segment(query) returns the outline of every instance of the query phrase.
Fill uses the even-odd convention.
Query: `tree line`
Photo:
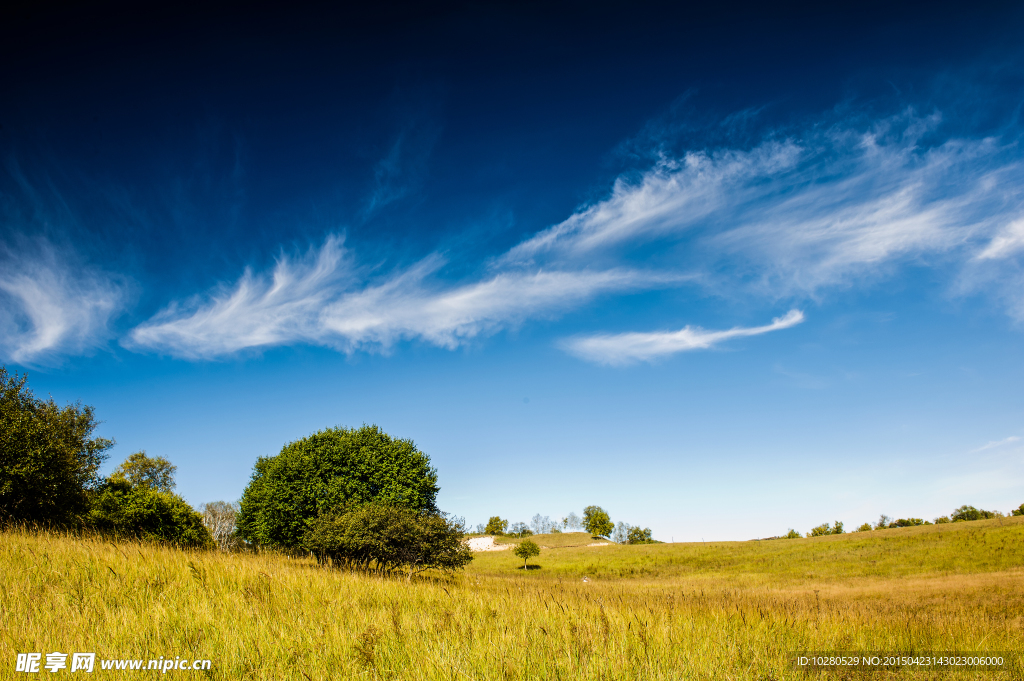
[[[518,522],[509,526],[509,521],[497,516],[490,517],[487,523],[476,525],[476,533],[517,538],[523,538],[539,534],[561,533],[565,531],[586,531],[594,537],[606,538],[617,543],[628,544],[642,544],[661,543],[652,538],[651,528],[643,528],[623,522],[613,523],[608,512],[599,506],[592,505],[585,508],[581,517],[572,512],[558,522],[552,522],[548,516],[535,515],[529,524]]]
[[[37,526],[94,531],[113,537],[160,541],[191,549],[273,549],[296,555],[314,555],[320,564],[387,573],[400,571],[408,577],[428,569],[450,571],[466,566],[473,556],[464,542],[464,520],[443,513],[436,507],[437,475],[428,458],[410,440],[393,439],[377,427],[330,428],[284,446],[279,455],[259,458],[239,503],[213,502],[196,511],[174,491],[176,467],[163,458],[136,451],[105,478],[98,472],[115,440],[92,436],[98,424],[92,408],[77,402],[60,408],[52,399],[37,399],[27,385],[27,378],[0,367],[0,524],[20,523]]]
[[[980,509],[970,505],[962,505],[948,515],[940,516],[930,521],[915,517],[894,519],[882,513],[874,524],[865,522],[854,531],[861,532],[908,527],[964,522],[1003,517],[1024,516],[1024,503],[1017,508],[1006,514],[998,511],[991,511]],[[787,534],[766,539],[789,539],[844,534],[844,524],[840,521],[835,521],[830,527],[827,522],[813,528],[804,535],[793,529],[789,530]]]

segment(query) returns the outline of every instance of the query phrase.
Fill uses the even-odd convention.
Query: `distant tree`
[[[934,522],[936,525],[941,524],[947,524],[951,522],[950,518],[947,516],[941,516],[934,519]]]
[[[114,470],[110,477],[113,480],[125,480],[133,487],[146,487],[159,491],[172,492],[175,486],[174,478],[177,468],[166,459],[162,457],[148,457],[144,450],[132,454]]]
[[[802,538],[802,535],[794,529],[789,529],[788,533],[782,537],[786,539],[791,539]]]
[[[1012,510],[1011,515],[1014,516],[1024,516],[1024,504],[1020,504],[1022,505],[1016,509]]]
[[[845,533],[844,524],[840,521],[834,521],[830,534],[835,535],[840,535]]]
[[[540,514],[536,514],[531,521],[530,526],[534,534],[546,534],[551,533],[552,528],[554,525],[548,516],[541,516]]]
[[[475,528],[475,533],[478,534],[486,534],[486,528],[485,524],[481,523],[478,523]]]
[[[207,503],[200,507],[204,525],[209,531],[219,548],[226,551],[236,547],[241,543],[235,535],[236,520],[239,509],[238,502],[215,501]]]
[[[487,534],[500,536],[506,534],[509,522],[497,516],[493,516],[489,520],[484,531]]]
[[[330,428],[286,445],[277,456],[257,459],[251,479],[242,496],[237,521],[239,537],[258,545],[298,549],[311,520],[341,507],[377,502],[404,507],[421,512],[436,512],[437,475],[426,454],[418,450],[411,440],[392,438],[375,426],[364,426],[358,429]]]
[[[1001,517],[1002,513],[983,510],[967,505],[963,505],[952,513],[950,517],[952,522],[969,521]]]
[[[890,524],[890,527],[907,527],[920,526],[925,524],[925,520],[918,518],[900,518]]]
[[[633,528],[628,524],[621,521],[616,524],[609,538],[614,542],[624,544],[627,540],[629,531]]]
[[[870,523],[865,522],[865,523],[858,527],[857,531],[860,532],[871,531],[874,529]]]
[[[823,536],[831,534],[830,528],[827,522],[821,525],[814,527],[810,532],[805,535],[808,537],[814,537]]]
[[[579,530],[583,529],[582,520],[572,511],[568,516],[562,519],[563,527],[567,530],[579,531]]]
[[[584,528],[593,536],[609,537],[615,529],[615,527],[608,514],[602,507],[591,505],[584,508],[583,523]]]
[[[890,517],[884,514],[881,514],[877,523],[876,521],[875,529],[887,529],[892,521]]]
[[[648,544],[655,543],[652,537],[652,532],[650,528],[631,527],[627,534],[626,543],[629,544]]]
[[[531,536],[534,534],[526,524],[522,522],[518,522],[513,524],[508,533],[508,536],[520,538]]]
[[[540,552],[540,549],[538,545],[532,541],[527,539],[517,544],[514,550],[514,554],[518,557],[524,559],[524,568],[525,568],[530,557],[539,556]]]
[[[91,437],[98,424],[91,407],[77,403],[59,407],[52,398],[46,400],[36,399],[26,384],[28,376],[8,373],[6,367],[0,366],[0,522],[17,521],[63,525],[80,523],[88,510],[90,493],[100,485],[99,467],[108,456],[104,452],[114,445],[114,440]]]

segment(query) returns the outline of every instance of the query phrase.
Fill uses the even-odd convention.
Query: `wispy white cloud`
[[[964,262],[980,250],[984,257],[1000,257],[1024,245],[1019,226],[1024,212],[1024,170],[1015,141],[1003,143],[995,139],[950,139],[941,144],[924,145],[921,139],[937,130],[942,120],[938,114],[922,118],[908,112],[857,130],[850,125],[813,126],[805,131],[766,141],[748,150],[724,149],[690,152],[679,158],[664,158],[636,180],[619,179],[606,199],[583,207],[563,222],[541,232],[511,250],[501,262],[561,262],[585,259],[659,240],[668,248],[675,242],[685,245],[672,251],[680,268],[716,270],[719,286],[734,287],[753,283],[774,295],[807,295],[824,286],[843,285],[886,264],[954,253]]]
[[[82,263],[71,251],[57,247],[45,239],[19,239],[16,245],[0,244],[0,350],[6,360],[25,365],[53,363],[63,354],[87,352],[103,344],[111,337],[110,323],[124,308],[130,286],[125,278]]]
[[[238,351],[300,342],[332,347],[348,352],[368,347],[387,348],[398,340],[419,340],[451,349],[474,337],[511,326],[527,318],[556,313],[603,292],[647,288],[676,281],[678,277],[620,269],[597,271],[517,271],[501,273],[470,283],[449,286],[435,278],[444,260],[434,255],[409,268],[367,283],[359,278],[360,273],[340,237],[332,236],[322,246],[299,259],[282,254],[270,276],[261,276],[247,270],[233,286],[224,286],[206,296],[170,306],[132,331],[126,345],[138,349],[146,348],[188,358],[213,358]]]
[[[792,310],[784,316],[773,319],[771,324],[755,327],[736,327],[722,331],[712,331],[696,327],[687,326],[677,331],[641,333],[634,332],[611,335],[599,335],[569,339],[563,342],[567,351],[583,359],[605,365],[623,365],[643,361],[650,361],[681,352],[710,348],[731,338],[754,336],[791,327],[804,321],[804,314],[798,310]]]
[[[692,282],[732,296],[738,290],[778,305],[778,300],[803,301],[828,287],[846,286],[909,262],[958,267],[963,272],[997,260],[1006,268],[1024,243],[1024,168],[1015,142],[992,138],[936,140],[942,122],[939,114],[921,117],[911,111],[866,125],[830,122],[787,134],[774,134],[753,148],[696,150],[675,157],[663,155],[648,171],[619,178],[604,199],[582,206],[567,219],[540,232],[492,260],[487,275],[453,282],[442,277],[443,258],[433,254],[410,268],[369,276],[336,236],[302,257],[282,255],[270,274],[245,271],[239,279],[186,302],[172,304],[132,331],[125,345],[194,358],[217,357],[245,349],[304,342],[350,351],[415,339],[448,348],[527,320],[561,313],[603,294],[628,292]],[[690,326],[675,332],[607,335],[573,339],[563,346],[578,356],[604,364],[645,361],[676,352],[710,347],[729,338],[759,334],[800,323],[802,314],[795,311],[767,326],[713,332]],[[1024,312],[1024,293],[1013,295]]]
[[[984,451],[1001,447],[1017,442],[1022,439],[1018,436],[1010,436],[998,441],[991,441],[984,445],[971,451],[970,454],[979,453]]]

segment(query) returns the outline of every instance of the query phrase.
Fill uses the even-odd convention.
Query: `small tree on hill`
[[[584,509],[583,523],[584,527],[592,536],[607,537],[611,535],[615,528],[614,524],[610,519],[609,514],[601,507],[592,505],[588,506]]]
[[[508,536],[520,538],[531,536],[534,534],[526,524],[522,522],[518,522],[513,524],[508,533]]]
[[[782,537],[786,539],[791,539],[802,538],[800,533],[794,529],[789,529],[788,533]]]
[[[492,516],[488,521],[484,531],[487,534],[500,536],[506,534],[508,527],[508,521],[503,519],[498,516]]]
[[[525,568],[530,557],[539,556],[540,552],[539,545],[528,539],[517,544],[514,550],[514,554],[518,557],[524,559],[524,568]]]
[[[1019,508],[1012,510],[1011,515],[1014,516],[1024,516],[1024,504],[1022,504]]]
[[[874,529],[870,523],[865,522],[865,523],[858,527],[857,531],[860,532],[871,531]]]
[[[875,529],[887,529],[892,521],[890,517],[882,513],[879,518],[875,525]]]

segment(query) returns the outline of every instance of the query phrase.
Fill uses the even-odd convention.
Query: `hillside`
[[[549,548],[534,560],[542,569],[524,572],[509,551],[478,555],[465,574],[451,578],[387,579],[318,568],[313,561],[275,555],[188,553],[158,546],[18,531],[4,532],[0,546],[1,658],[11,667],[18,652],[91,651],[99,658],[210,658],[205,678],[224,679],[692,679],[768,681],[792,678],[788,660],[796,650],[887,650],[908,653],[935,650],[1024,652],[1024,572],[1021,568],[1024,521],[1007,519],[801,540],[762,542]],[[903,669],[898,678],[1014,678],[980,672],[933,673]]]

